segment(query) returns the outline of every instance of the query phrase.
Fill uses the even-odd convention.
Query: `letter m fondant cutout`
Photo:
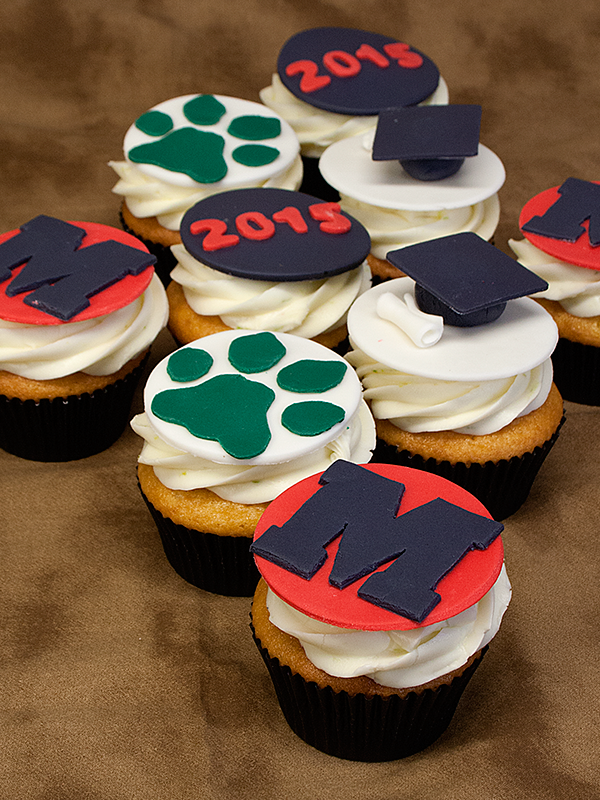
[[[585,233],[584,221],[589,220],[588,233],[590,245],[594,247],[600,244],[600,185],[574,178],[568,178],[558,189],[560,196],[541,216],[533,216],[529,221],[522,225],[522,230],[535,234],[555,239],[574,242]]]
[[[439,582],[469,550],[487,548],[503,529],[503,524],[461,508],[439,498],[398,516],[398,510],[404,489],[403,485],[349,462],[337,461],[320,478],[321,487],[282,527],[272,526],[251,546],[254,553],[308,580],[323,566],[327,557],[325,547],[341,534],[341,539],[329,580],[335,588],[343,589],[363,577],[373,573],[358,590],[358,597],[420,623],[441,599],[435,588]],[[381,572],[373,571],[391,561],[395,562]]]
[[[23,269],[7,284],[6,293],[10,297],[29,292],[23,302],[44,312],[65,321],[73,318],[90,304],[89,298],[122,279],[128,274],[137,275],[156,261],[155,257],[145,251],[111,240],[79,248],[87,232],[81,228],[51,217],[40,215],[21,227],[20,233],[0,244],[0,283],[10,278],[13,270],[22,265]]]

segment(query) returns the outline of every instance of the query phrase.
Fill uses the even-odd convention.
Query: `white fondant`
[[[414,297],[410,292],[406,292],[401,298],[390,292],[385,292],[378,297],[376,308],[378,316],[391,322],[408,335],[417,346],[423,348],[430,347],[437,343],[443,334],[444,322],[441,316],[425,314],[417,307]]]
[[[559,302],[566,312],[578,317],[585,318],[600,316],[600,271],[574,265],[560,260],[542,251],[527,240],[511,240],[507,242],[521,263],[548,282],[548,289],[533,296]]]
[[[175,449],[218,463],[229,464],[270,465],[300,458],[331,442],[341,434],[355,414],[362,398],[361,385],[354,371],[348,367],[340,384],[327,392],[302,394],[281,389],[277,384],[277,376],[283,368],[300,360],[338,361],[347,366],[347,362],[328,348],[307,339],[283,333],[274,334],[286,348],[286,353],[278,363],[268,371],[243,375],[249,380],[262,383],[274,390],[275,398],[266,415],[273,436],[265,451],[253,459],[240,460],[229,455],[218,442],[196,438],[184,426],[161,420],[152,413],[151,404],[155,395],[161,391],[199,385],[220,374],[241,375],[228,361],[228,352],[231,342],[239,337],[257,335],[235,331],[224,331],[192,342],[184,347],[205,350],[214,358],[214,365],[205,376],[189,383],[177,383],[170,378],[167,372],[168,356],[157,365],[148,379],[144,394],[145,408],[151,425],[159,436]],[[343,421],[318,436],[298,436],[285,429],[281,423],[282,411],[292,404],[307,401],[324,401],[340,406],[346,412]],[[223,400],[223,413],[229,412],[226,396]]]
[[[368,289],[371,283],[371,271],[366,262],[353,270],[325,279],[305,281],[290,281],[279,283],[241,278],[217,271],[202,263],[189,254],[182,244],[171,248],[178,262],[171,274],[172,279],[182,286],[187,303],[196,313],[205,316],[218,316],[232,329],[281,331],[309,338],[339,327],[345,323],[348,309],[356,297]]]
[[[499,630],[500,624],[511,598],[511,588],[504,565],[498,578],[493,586],[480,601],[470,608],[445,621],[404,631],[361,631],[337,627],[311,618],[291,607],[269,589],[267,596],[267,605],[271,623],[299,640],[308,659],[317,667],[332,676],[350,678],[365,675],[382,685],[397,688],[420,686],[463,666],[471,656],[489,643]]]
[[[357,136],[334,143],[326,149],[319,161],[319,168],[325,180],[342,194],[361,202],[384,208],[411,211],[438,211],[462,208],[482,202],[497,192],[505,181],[505,169],[497,155],[480,143],[478,156],[466,158],[464,164],[456,174],[440,181],[420,181],[407,174],[398,161],[373,161],[363,136]],[[367,135],[369,142],[372,138],[372,133]]]
[[[31,325],[0,320],[0,369],[34,380],[48,380],[63,377],[80,371],[94,376],[109,375],[120,370],[122,366],[148,348],[166,324],[168,315],[168,305],[164,288],[159,278],[155,274],[150,284],[143,294],[130,304],[107,315],[87,320],[54,325]]]
[[[302,154],[307,157],[318,158],[328,146],[337,141],[363,133],[367,130],[376,128],[378,116],[352,116],[326,111],[313,106],[297,97],[285,87],[277,73],[272,75],[272,84],[260,91],[260,98],[263,103],[277,113],[291,125],[299,138]],[[418,105],[445,105],[449,102],[448,87],[441,75],[435,92]]]
[[[193,124],[185,116],[183,112],[184,105],[199,95],[189,94],[159,103],[150,110],[162,112],[169,115],[173,122],[173,130],[189,127],[221,135],[225,141],[223,156],[227,163],[227,173],[222,180],[209,185],[220,191],[233,188],[257,185],[287,170],[299,154],[299,143],[296,135],[290,125],[269,109],[261,104],[242,99],[218,95],[213,96],[226,107],[226,112],[216,124],[203,126]],[[273,138],[257,141],[242,139],[233,136],[226,131],[231,122],[239,116],[260,116],[278,119],[281,124],[281,134]],[[264,166],[248,167],[233,160],[232,151],[245,144],[260,144],[279,149],[279,155],[274,161]],[[140,171],[149,176],[180,187],[194,188],[207,185],[196,181],[184,173],[171,171],[155,165],[135,162]],[[127,160],[130,151],[133,147],[151,142],[155,142],[162,138],[145,134],[133,123],[124,137],[124,152]]]
[[[558,331],[552,318],[540,305],[530,298],[521,298],[509,301],[501,317],[492,323],[469,328],[445,325],[443,335],[436,345],[425,350],[419,348],[395,325],[379,316],[377,312],[377,301],[382,294],[390,292],[400,298],[408,291],[414,296],[414,281],[406,277],[382,283],[366,292],[357,299],[349,311],[348,326],[352,346],[361,350],[373,359],[401,372],[449,381],[485,381],[512,376],[531,370],[551,356],[558,339]]]

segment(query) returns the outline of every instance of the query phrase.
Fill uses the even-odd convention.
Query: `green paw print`
[[[227,113],[227,107],[213,95],[199,95],[182,104],[181,112],[188,125],[176,127],[171,113],[155,109],[144,114],[136,120],[135,127],[144,134],[155,139],[132,147],[127,154],[131,161],[142,164],[152,164],[172,172],[183,173],[198,183],[209,184],[222,180],[229,173],[225,150],[226,140],[223,133],[205,129],[218,125]],[[247,114],[234,117],[228,124],[224,132],[234,139],[246,142],[232,147],[231,159],[244,167],[261,167],[273,163],[280,155],[279,148],[261,143],[267,140],[273,140],[280,136],[282,129],[280,120],[274,117]]]
[[[205,349],[185,347],[175,352],[168,360],[167,373],[171,381],[182,384],[207,378],[197,385],[159,391],[151,402],[152,413],[161,420],[183,426],[196,438],[218,442],[228,455],[238,459],[251,459],[265,452],[271,441],[272,433],[267,414],[275,400],[277,389],[296,394],[325,394],[341,384],[348,370],[344,360],[315,360],[308,358],[293,361],[279,369],[271,386],[262,380],[267,372],[278,365],[286,355],[287,349],[280,339],[271,333],[263,332],[234,338],[227,350],[228,367],[236,372],[210,375],[217,371],[213,357]],[[347,411],[339,405],[325,400],[308,399],[285,405],[280,415],[280,424],[288,431],[300,437],[315,437],[329,430],[345,419]]]

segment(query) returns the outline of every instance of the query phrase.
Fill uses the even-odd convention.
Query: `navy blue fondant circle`
[[[281,49],[277,64],[278,73],[284,85],[298,98],[318,108],[331,112],[354,115],[376,115],[384,108],[415,105],[423,101],[435,91],[439,82],[439,73],[437,65],[421,52],[410,46],[410,52],[418,54],[424,60],[420,67],[408,68],[399,66],[396,58],[385,55],[384,45],[399,42],[396,38],[357,29],[329,27],[321,27],[300,32],[289,39]],[[383,68],[366,59],[360,59],[360,71],[351,77],[337,77],[329,72],[323,64],[323,56],[330,51],[343,51],[353,57],[362,44],[371,46],[389,61],[389,66]],[[302,74],[286,75],[286,68],[293,62],[311,60],[317,67],[317,78],[328,75],[331,79],[327,85],[308,93],[301,91],[300,86]]]
[[[182,241],[187,251],[200,262],[223,273],[249,279],[281,282],[322,279],[349,271],[362,263],[370,251],[370,237],[363,225],[347,213],[338,212],[352,224],[346,233],[325,233],[320,227],[324,222],[314,219],[309,210],[310,205],[328,205],[321,199],[298,192],[273,188],[248,188],[219,193],[203,199],[190,209],[183,218],[180,231]],[[286,222],[274,222],[275,232],[270,238],[260,240],[244,238],[236,228],[236,217],[247,212],[260,212],[270,221],[277,212],[290,207],[297,208],[307,226],[306,233],[298,233]],[[192,234],[190,228],[195,222],[209,219],[222,220],[226,225],[226,236],[239,236],[239,240],[235,245],[213,250],[203,248],[207,232]]]

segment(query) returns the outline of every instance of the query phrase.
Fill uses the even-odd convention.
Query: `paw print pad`
[[[191,188],[207,184],[218,184],[219,189],[257,185],[285,171],[298,155],[299,147],[297,137],[289,125],[268,108],[257,103],[236,98],[208,95],[188,95],[163,102],[139,117],[126,134],[124,144],[125,157],[147,175],[172,184]]]
[[[160,363],[151,374],[145,389],[145,406],[151,424],[161,437],[175,448],[217,463],[275,464],[302,457],[321,448],[341,434],[357,411],[363,393],[358,379],[345,360],[315,342],[291,335],[266,332],[253,333],[226,331],[196,341],[178,350]]]

